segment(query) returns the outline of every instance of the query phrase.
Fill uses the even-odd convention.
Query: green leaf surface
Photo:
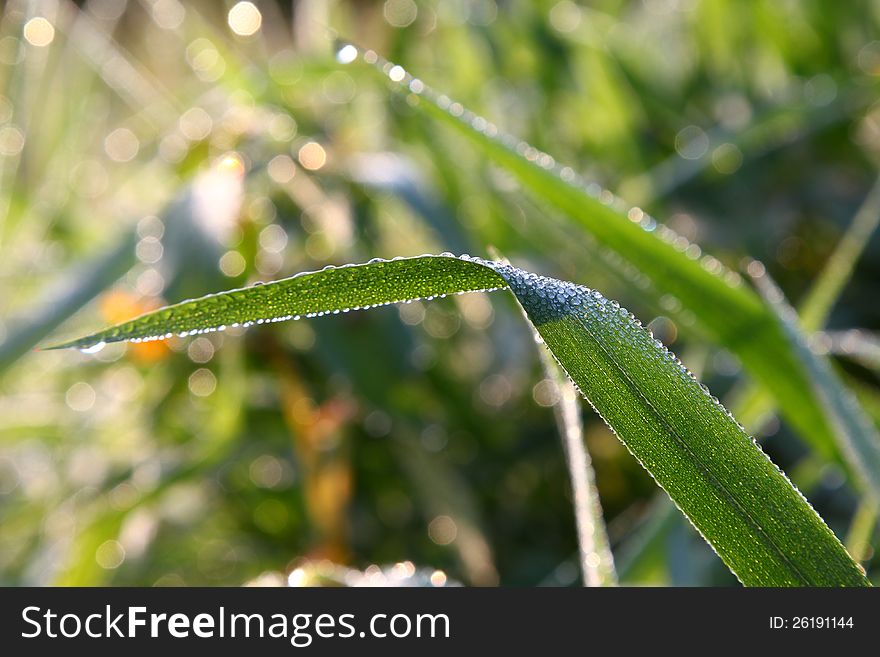
[[[745,585],[866,586],[867,580],[828,527],[782,473],[728,413],[661,343],[655,340],[630,313],[597,292],[578,285],[535,275],[502,263],[444,254],[329,268],[254,287],[216,294],[172,306],[58,347],[90,348],[111,341],[152,339],[177,334],[190,334],[238,325],[330,314],[408,300],[469,291],[510,288],[559,364],[621,440],[664,489]]]
[[[410,95],[414,108],[455,128],[483,151],[491,161],[509,173],[537,197],[562,212],[620,260],[638,286],[651,289],[658,299],[662,299],[684,329],[695,328],[737,355],[749,373],[773,394],[788,422],[825,457],[841,460],[848,455],[836,443],[832,419],[826,414],[804,368],[775,319],[773,313],[739,276],[713,257],[701,253],[700,249],[638,208],[630,208],[608,191],[581,179],[572,168],[558,165],[552,156],[500,131],[495,125],[427,86],[420,80],[371,51],[361,52],[347,45],[340,48],[340,61],[353,61],[357,56],[384,73],[400,90]]]
[[[325,268],[320,271],[302,273],[283,280],[215,294],[169,306],[83,338],[66,342],[50,348],[76,347],[87,350],[98,349],[107,343],[123,341],[148,341],[260,324],[360,310],[398,302],[472,291],[497,289],[505,286],[503,279],[490,269],[479,264],[452,257],[423,256],[390,260],[374,260],[367,264]]]

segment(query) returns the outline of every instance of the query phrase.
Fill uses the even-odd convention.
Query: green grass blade
[[[577,392],[562,370],[543,347],[541,353],[542,366],[548,379],[554,383],[560,397],[553,407],[556,423],[561,436],[572,488],[572,493],[578,539],[580,563],[584,585],[589,587],[604,586],[616,586],[618,581],[592,465],[591,459],[584,443],[583,425]]]
[[[835,249],[809,293],[800,306],[800,324],[804,330],[811,332],[821,329],[825,324],[833,306],[850,277],[855,266],[870,238],[880,222],[880,178],[874,184],[861,206],[854,216],[851,224]]]
[[[862,409],[856,398],[836,375],[826,357],[816,354],[810,347],[799,329],[797,313],[786,301],[782,292],[760,263],[754,262],[747,269],[761,294],[778,315],[780,324],[789,336],[790,341],[808,372],[816,394],[833,420],[837,435],[857,474],[867,486],[873,498],[878,499],[877,492],[880,488],[880,434]]]
[[[302,273],[283,280],[215,294],[169,306],[83,338],[62,343],[48,348],[64,348],[97,349],[108,343],[123,341],[148,341],[215,331],[227,328],[348,312],[404,301],[471,291],[496,289],[505,286],[504,281],[492,270],[478,264],[453,257],[422,256],[422,257],[372,261],[366,264],[326,268],[320,271]]]
[[[736,354],[751,375],[773,393],[786,419],[825,457],[841,459],[841,451],[836,444],[831,419],[825,415],[805,372],[772,314],[753,291],[743,284],[740,275],[727,269],[714,257],[701,254],[700,249],[658,222],[638,208],[629,208],[611,193],[581,179],[571,168],[558,165],[553,157],[512,136],[501,133],[496,126],[435,91],[394,64],[381,59],[374,51],[359,52],[354,46],[344,45],[339,51],[339,61],[350,62],[359,57],[385,74],[400,90],[412,95],[412,107],[455,128],[482,150],[492,162],[506,170],[537,197],[555,207],[620,258],[635,272],[634,281],[652,288],[658,297],[671,294],[683,308],[677,315],[684,330],[694,323],[714,340]]]
[[[576,286],[510,269],[503,274],[554,356],[607,423],[691,521],[743,583],[750,585],[861,585],[867,581],[837,540],[800,494],[721,405],[693,377],[671,353],[649,335],[635,318],[614,302]]]
[[[880,515],[880,502],[872,498],[866,498],[858,505],[846,539],[847,548],[855,560],[859,562],[864,562],[870,559],[872,554],[872,540]]]
[[[866,577],[810,505],[721,405],[694,377],[621,306],[584,287],[531,274],[506,264],[444,255],[410,258],[325,269],[268,284],[205,297],[159,310],[137,319],[60,346],[87,348],[110,341],[151,339],[160,336],[284,319],[290,316],[313,316],[444,294],[509,287],[561,367],[638,460],[646,468],[743,583],[749,585],[867,585]]]

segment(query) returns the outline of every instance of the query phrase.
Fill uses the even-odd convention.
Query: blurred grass
[[[0,32],[0,343],[43,313],[57,284],[83,285],[78,268],[107,254],[130,232],[137,241],[128,270],[100,282],[95,301],[72,309],[60,332],[71,336],[160,303],[335,263],[465,248],[480,255],[489,243],[534,270],[590,285],[624,302],[679,354],[704,345],[605,266],[600,251],[531,201],[456,134],[426,123],[379,81],[336,65],[327,27],[410,68],[448,94],[656,216],[735,270],[745,255],[760,259],[796,305],[803,298],[876,178],[880,139],[880,109],[874,102],[880,65],[879,10],[867,3],[690,1],[497,3],[490,0],[439,2],[257,2],[263,22],[251,37],[234,34],[227,17],[232,1],[6,1]],[[478,296],[251,331],[242,336],[206,336],[160,349],[109,348],[97,356],[27,352],[0,375],[0,584],[233,584],[331,555],[355,567],[409,560],[470,584],[496,572],[502,584],[577,583],[576,542],[564,465],[531,336],[502,303]],[[863,563],[877,581],[876,531],[866,530],[857,489],[839,467],[810,452],[785,423],[771,417],[763,426],[764,445],[841,537],[856,515]],[[616,557],[653,520],[653,485],[595,417],[586,416],[585,432]],[[687,527],[653,543],[642,568],[620,574],[625,583],[730,584],[730,574]],[[877,235],[872,237],[828,320],[828,329],[877,332]],[[709,349],[703,376],[713,390],[730,391],[743,376],[729,353]],[[303,425],[319,437],[329,474],[319,499],[307,492],[322,476],[295,446],[304,440]],[[878,397],[877,371],[841,358],[839,364],[865,404]],[[241,163],[240,184],[215,184],[206,173]],[[336,513],[333,533],[314,520],[317,509]],[[290,371],[295,372],[300,392],[288,395]],[[424,471],[441,480],[427,489]]]

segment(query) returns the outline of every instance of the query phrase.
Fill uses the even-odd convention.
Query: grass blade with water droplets
[[[247,326],[365,309],[398,302],[470,291],[495,289],[506,286],[502,278],[486,267],[453,257],[422,256],[422,257],[372,261],[368,264],[326,268],[320,271],[303,273],[278,281],[206,296],[167,307],[86,337],[56,345],[48,348],[65,348],[74,347],[87,350],[99,348],[107,343],[123,341],[146,341],[223,330],[228,327]]]
[[[709,392],[622,307],[585,287],[531,274],[506,264],[465,257],[443,256],[424,256],[325,269],[260,286],[228,292],[178,304],[81,339],[58,345],[81,348],[110,341],[147,339],[170,334],[197,332],[226,326],[278,320],[297,315],[315,316],[407,300],[482,289],[510,288],[557,361],[616,434],[681,509],[743,583],[750,585],[867,585],[867,580],[831,531],[789,481]]]
[[[502,272],[554,356],[611,428],[664,489],[743,583],[754,585],[865,585],[867,581],[837,540],[796,489],[727,412],[663,346],[651,338],[638,321],[616,303],[581,287],[511,269]]]

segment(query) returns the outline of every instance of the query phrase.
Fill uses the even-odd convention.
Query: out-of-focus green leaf
[[[855,560],[861,562],[870,558],[872,538],[880,516],[880,503],[871,498],[866,498],[859,505],[847,536],[846,542],[848,550]]]
[[[798,328],[796,312],[786,301],[781,291],[759,263],[754,263],[748,269],[758,289],[767,302],[778,314],[780,323],[788,335],[797,355],[809,373],[815,391],[835,425],[836,432],[857,473],[872,492],[875,499],[880,488],[880,435],[874,425],[861,408],[856,398],[835,374],[826,358],[813,352]]]
[[[880,221],[880,179],[874,185],[857,212],[852,222],[801,305],[796,325],[790,322],[787,329],[787,335],[794,340],[794,349],[802,358],[813,359],[802,351],[803,343],[802,331],[808,335],[823,328],[833,307],[850,277],[871,235]],[[817,341],[829,352],[848,355],[869,367],[876,367],[880,360],[880,348],[870,334],[855,329],[848,331],[827,333]],[[738,418],[748,427],[758,426],[771,415],[775,407],[772,392],[750,383],[740,388],[732,405]],[[773,296],[779,297],[780,293],[776,291]]]
[[[265,285],[226,292],[178,304],[61,346],[89,348],[111,341],[139,340],[305,316],[315,316],[407,300],[484,289],[509,288],[557,361],[606,422],[691,521],[745,585],[867,585],[866,577],[810,505],[721,405],[661,343],[655,340],[627,310],[586,287],[532,274],[506,264],[472,258],[443,255],[371,262],[307,273]]]
[[[880,180],[877,180],[854,217],[851,224],[824,267],[821,274],[800,306],[799,314],[801,327],[808,332],[819,330],[824,326],[833,306],[847,282],[870,237],[880,223]]]
[[[542,361],[545,373],[556,385],[559,397],[553,408],[557,426],[561,436],[571,481],[572,493],[580,554],[581,569],[585,586],[616,586],[618,582],[608,538],[591,460],[584,443],[583,425],[576,391],[561,369],[542,348]]]
[[[618,551],[617,566],[620,579],[625,584],[632,582],[642,581],[655,564],[663,561],[664,540],[680,516],[677,515],[674,504],[664,496],[657,496],[647,513],[647,517]]]
[[[25,317],[18,321],[13,320],[11,333],[0,345],[0,372],[36,345],[73,314],[122,276],[135,262],[134,248],[136,237],[133,231],[124,236],[117,244],[93,261],[65,273],[60,277],[57,289],[47,293],[45,298]]]

